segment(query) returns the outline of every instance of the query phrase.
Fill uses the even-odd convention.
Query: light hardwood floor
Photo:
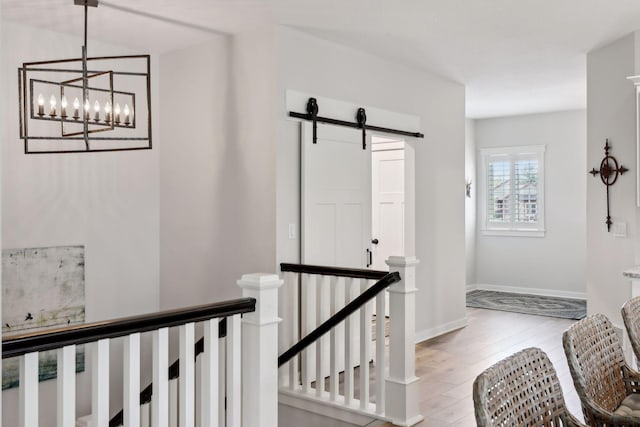
[[[579,420],[583,419],[578,398],[572,382],[562,346],[562,333],[575,321],[563,319],[472,308],[467,308],[468,326],[416,345],[416,374],[420,379],[420,408],[425,419],[418,427],[459,427],[476,426],[472,396],[472,384],[477,375],[492,364],[526,347],[539,347],[547,353],[557,371],[568,408]],[[301,425],[308,427],[356,427],[350,424],[280,405],[280,426],[287,427]],[[381,427],[392,427],[389,423],[374,422],[371,426]],[[357,385],[358,372],[356,368],[356,399],[358,394]]]
[[[574,321],[556,318],[471,308],[467,308],[468,326],[417,345],[416,350],[416,365],[417,375],[420,379],[420,406],[425,419],[419,426],[457,427],[476,426],[472,398],[472,384],[477,375],[489,366],[507,356],[527,347],[539,347],[547,353],[557,371],[569,410],[577,417],[582,420],[580,404],[572,382],[562,346],[562,334]]]

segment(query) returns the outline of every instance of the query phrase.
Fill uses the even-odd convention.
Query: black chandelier
[[[87,57],[87,25],[88,7],[98,7],[98,0],[74,0],[74,4],[84,6],[84,41],[81,58],[76,58],[24,63],[19,70],[19,99],[20,137],[24,142],[25,154],[95,152],[152,149],[150,78],[150,55]]]

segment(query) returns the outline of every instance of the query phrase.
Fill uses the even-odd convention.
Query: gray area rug
[[[466,306],[471,307],[538,315],[580,320],[586,316],[586,300],[532,295],[501,292],[482,290],[474,290],[466,293]]]

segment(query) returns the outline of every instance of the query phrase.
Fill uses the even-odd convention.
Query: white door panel
[[[370,143],[363,151],[361,130],[318,124],[316,145],[312,143],[312,124],[305,122],[302,127],[302,262],[307,264],[328,265],[353,268],[365,268],[367,264],[366,249],[370,248],[371,228],[371,156]]]
[[[378,240],[378,244],[373,245],[373,268],[377,270],[387,270],[386,260],[390,256],[404,256],[404,150],[389,150],[387,151],[373,151],[372,156],[372,173],[373,177],[372,186],[373,202],[372,237]]]

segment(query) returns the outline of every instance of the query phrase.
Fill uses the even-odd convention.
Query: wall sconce
[[[25,154],[61,153],[152,149],[150,81],[150,55],[87,57],[87,25],[88,7],[98,7],[98,0],[74,0],[74,4],[84,6],[84,41],[81,58],[76,58],[24,63],[19,70],[19,99],[20,137],[24,142]]]

